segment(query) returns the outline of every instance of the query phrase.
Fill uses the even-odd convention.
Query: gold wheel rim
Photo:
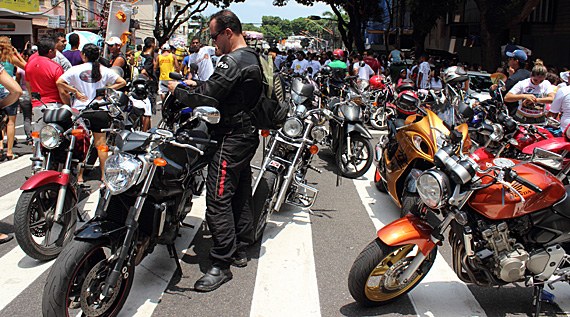
[[[373,301],[381,302],[390,300],[406,292],[422,278],[425,273],[419,274],[417,272],[409,282],[401,286],[396,284],[392,284],[389,286],[396,289],[392,290],[386,289],[384,282],[386,277],[384,276],[390,269],[394,265],[407,257],[408,255],[414,248],[413,243],[408,245],[402,246],[383,258],[377,266],[371,272],[367,279],[365,287],[365,293],[367,298]],[[369,285],[372,278],[375,278],[380,276],[381,280],[380,283],[376,283],[373,285]],[[396,273],[402,273],[401,269],[400,271],[396,271]]]

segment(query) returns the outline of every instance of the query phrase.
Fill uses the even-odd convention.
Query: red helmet
[[[339,59],[344,57],[344,52],[340,49],[336,49],[335,51],[334,49],[333,56],[334,56]]]
[[[417,107],[419,103],[419,99],[414,91],[407,90],[400,93],[399,94],[396,100],[396,106],[397,110],[405,115],[411,115],[417,113]]]
[[[385,84],[384,84],[381,76],[379,75],[374,75],[376,76],[372,76],[369,80],[369,85],[371,88],[372,89],[383,89],[385,88]]]

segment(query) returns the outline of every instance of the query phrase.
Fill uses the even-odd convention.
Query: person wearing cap
[[[562,81],[558,86],[559,88],[563,88],[568,86],[569,76],[570,78],[570,72],[568,71],[564,71],[566,72],[560,72],[559,76],[561,81]]]
[[[121,52],[121,48],[123,44],[119,37],[110,37],[105,43],[107,44],[109,53],[111,54],[110,59],[110,63],[111,67],[120,67],[123,71],[122,77],[128,81],[131,77],[131,70],[127,62],[125,55]],[[127,88],[125,87],[120,90],[124,90]]]
[[[167,42],[161,47],[162,51],[161,53],[155,57],[155,70],[160,70],[159,81],[159,89],[163,102],[168,92],[168,81],[172,80],[169,76],[170,72],[180,72],[178,61],[170,51],[170,46]]]
[[[505,90],[500,93],[505,94],[511,90],[517,83],[531,77],[531,72],[525,69],[527,58],[527,54],[523,51],[518,49],[511,52],[505,52],[508,57],[508,67],[509,78],[505,82]],[[514,115],[519,105],[519,102],[504,102],[509,111],[509,115]],[[497,84],[491,85],[491,90],[495,90],[497,88]]]

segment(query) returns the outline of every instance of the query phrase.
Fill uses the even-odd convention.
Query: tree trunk
[[[415,50],[415,58],[418,59],[425,51],[425,41],[427,34],[420,32],[416,30],[413,30],[412,38],[414,42]]]
[[[490,31],[486,23],[482,19],[481,26],[481,49],[482,63],[482,67],[488,71],[492,73],[501,65],[502,54],[501,49],[502,44],[506,43],[505,36],[504,36],[507,31],[505,29],[499,30]]]

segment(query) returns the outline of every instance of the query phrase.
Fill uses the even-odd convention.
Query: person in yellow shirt
[[[180,72],[178,61],[175,57],[174,54],[170,53],[170,45],[166,43],[162,47],[162,52],[155,57],[155,70],[160,69],[159,84],[159,89],[163,102],[168,92],[168,81],[172,80],[169,76],[170,72]]]

